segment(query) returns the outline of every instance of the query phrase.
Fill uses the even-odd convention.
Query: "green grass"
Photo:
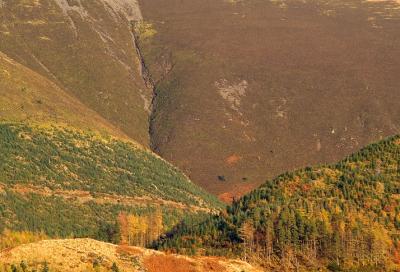
[[[109,123],[97,113],[89,109],[73,96],[71,96],[47,78],[13,60],[8,56],[0,52],[0,121],[14,121],[45,124],[52,123],[66,124],[72,126],[85,130],[94,130],[105,134],[109,134],[123,138],[127,138],[127,136],[114,126]]]

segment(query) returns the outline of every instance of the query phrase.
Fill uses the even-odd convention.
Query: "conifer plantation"
[[[321,267],[334,271],[398,271],[400,263],[400,136],[395,136],[371,145],[335,164],[304,168],[290,173],[285,173],[272,180],[268,181],[256,190],[236,201],[217,216],[210,216],[207,220],[189,224],[182,224],[158,243],[157,248],[187,254],[221,255],[232,257],[239,257],[244,260],[264,266],[267,270],[272,269],[279,271],[313,271]]]

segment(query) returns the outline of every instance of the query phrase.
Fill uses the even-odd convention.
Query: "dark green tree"
[[[116,263],[114,262],[112,265],[111,270],[114,272],[119,272],[120,271]]]

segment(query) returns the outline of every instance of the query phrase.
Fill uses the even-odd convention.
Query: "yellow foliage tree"
[[[35,233],[27,231],[13,231],[6,229],[6,231],[5,229],[1,235],[0,233],[0,250],[17,246],[23,244],[30,243],[46,239],[48,239],[48,236],[44,233],[43,232]]]

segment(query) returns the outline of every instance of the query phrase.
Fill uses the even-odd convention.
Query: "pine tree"
[[[49,263],[45,262],[43,268],[42,267],[42,272],[49,272],[49,269],[48,264]]]
[[[25,262],[23,261],[21,261],[20,266],[23,272],[26,272],[27,270],[27,266]]]
[[[111,268],[112,272],[119,272],[120,271],[116,263],[115,262],[113,263]]]

